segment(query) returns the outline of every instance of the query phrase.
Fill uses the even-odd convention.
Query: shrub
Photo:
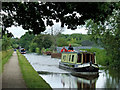
[[[35,52],[39,54],[40,53],[40,49],[37,47],[35,50]]]

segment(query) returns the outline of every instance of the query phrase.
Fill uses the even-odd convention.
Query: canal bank
[[[39,75],[30,64],[26,58],[24,58],[26,57],[21,54],[19,53],[21,52],[17,52],[19,63],[21,69],[22,75],[25,81],[27,88],[42,88],[51,89],[50,85],[47,83],[46,82],[43,78],[39,76]]]

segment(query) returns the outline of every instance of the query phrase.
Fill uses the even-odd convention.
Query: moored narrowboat
[[[59,53],[52,53],[51,56],[51,58],[56,58],[61,59],[61,55],[63,54]]]
[[[94,74],[90,72],[98,72],[99,68],[97,64],[96,63],[96,58],[95,53],[85,51],[81,51],[79,52],[63,52],[61,58],[61,62],[59,62],[59,67],[63,69],[68,69],[75,72],[80,72],[84,73],[89,72],[90,74]]]
[[[26,54],[26,50],[23,48],[21,48],[20,51],[21,54]]]

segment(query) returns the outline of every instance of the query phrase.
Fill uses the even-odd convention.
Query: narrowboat
[[[24,48],[21,48],[20,51],[21,54],[26,54],[26,52]]]
[[[61,61],[59,63],[59,68],[66,69],[68,69],[74,72],[76,72],[76,74],[79,74],[80,71],[82,74],[86,74],[86,72],[90,72],[88,73],[92,75],[94,71],[95,72],[98,72],[99,70],[99,68],[97,64],[96,63],[96,58],[95,53],[85,51],[81,51],[79,52],[63,52],[61,57]]]
[[[61,55],[63,54],[59,53],[52,53],[51,56],[51,58],[56,58],[61,59]]]

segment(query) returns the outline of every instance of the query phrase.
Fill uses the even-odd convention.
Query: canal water
[[[120,75],[119,71],[109,70],[110,71],[106,70],[99,70],[99,75],[98,77],[90,78],[91,77],[87,78],[83,77],[79,76],[79,77],[72,75],[71,72],[59,68],[59,63],[60,59],[52,58],[51,57],[51,56],[42,55],[38,55],[34,53],[30,53],[28,54],[24,54],[24,55],[33,67],[46,82],[53,88],[115,88],[119,89],[120,87]]]

